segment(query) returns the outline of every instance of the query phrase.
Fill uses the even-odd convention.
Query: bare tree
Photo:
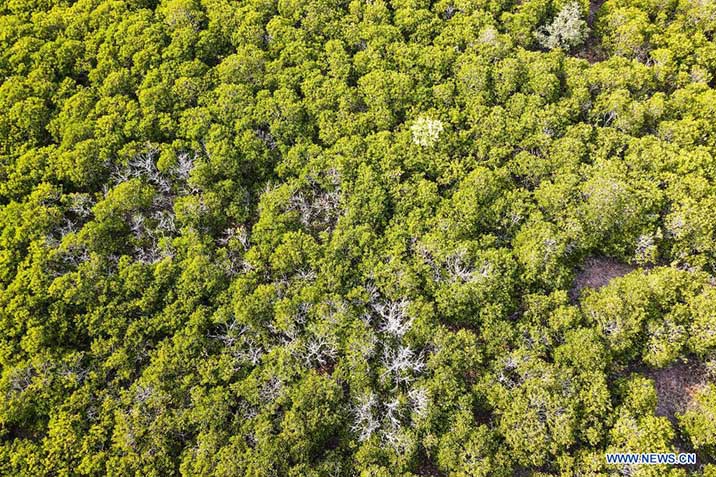
[[[414,374],[420,373],[425,367],[425,365],[422,353],[417,354],[407,346],[401,345],[394,349],[390,348],[384,351],[383,364],[386,369],[382,376],[390,374],[397,383],[408,383],[414,379]]]
[[[379,331],[393,335],[397,337],[401,337],[409,331],[412,325],[413,318],[408,315],[407,310],[410,303],[408,299],[402,298],[398,301],[380,302],[372,305],[373,310],[379,315],[380,319]]]
[[[352,427],[352,431],[358,434],[358,438],[361,442],[369,439],[374,432],[379,428],[379,423],[374,414],[374,410],[377,402],[376,395],[372,393],[368,393],[358,398],[358,403],[353,407],[354,421]]]
[[[280,378],[276,376],[272,376],[261,388],[259,392],[259,397],[263,403],[269,403],[274,401],[280,396],[283,389],[283,383]]]
[[[417,387],[409,389],[408,396],[414,413],[418,418],[422,418],[426,416],[428,409],[430,401],[427,390],[421,387]]]
[[[174,171],[179,179],[185,181],[189,179],[190,174],[194,167],[195,156],[185,152],[181,153],[177,156],[177,163],[175,166]]]
[[[29,388],[36,373],[35,368],[31,365],[30,365],[14,369],[11,374],[9,382],[10,386],[10,390],[16,393],[22,393],[28,388]]]

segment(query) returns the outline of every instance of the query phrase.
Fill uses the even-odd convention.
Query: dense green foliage
[[[553,0],[2,0],[0,15],[0,474],[11,476],[501,476],[716,476],[716,64],[716,3],[709,0],[607,0],[604,5]],[[607,466],[605,451],[677,451],[697,451],[698,466]],[[586,259],[600,256],[634,266],[636,270],[599,288],[572,288]],[[699,374],[684,377],[694,388],[671,416],[659,411],[658,370]]]

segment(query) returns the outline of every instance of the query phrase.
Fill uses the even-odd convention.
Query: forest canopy
[[[716,2],[705,0],[3,0],[0,4],[0,476],[188,476],[307,477],[716,476]],[[606,452],[693,452],[696,465],[617,466],[606,462]]]

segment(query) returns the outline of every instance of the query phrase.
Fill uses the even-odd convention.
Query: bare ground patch
[[[676,424],[676,414],[684,412],[692,401],[694,393],[700,389],[705,383],[707,374],[705,367],[702,363],[678,363],[662,369],[647,370],[643,374],[654,381],[657,397],[656,415],[668,418],[672,423]]]
[[[657,405],[655,415],[667,418],[677,432],[674,444],[678,452],[697,452],[697,462],[702,464],[711,461],[708,457],[694,448],[686,437],[678,431],[680,427],[676,416],[689,409],[694,401],[694,395],[709,381],[708,372],[705,365],[699,361],[689,363],[678,363],[662,369],[651,369],[643,371],[643,375],[653,380],[657,396]],[[691,471],[695,471],[699,466],[687,466]]]
[[[596,21],[597,15],[599,10],[605,2],[607,0],[590,0],[590,6],[589,13],[587,21],[589,27],[594,29]]]
[[[590,35],[590,36],[581,48],[575,51],[574,55],[575,57],[587,60],[590,64],[594,64],[606,60],[607,56],[602,49],[598,39]]]
[[[636,267],[619,261],[613,258],[607,257],[590,257],[582,264],[582,270],[578,272],[569,293],[570,298],[574,301],[578,300],[582,292],[585,288],[594,289],[600,288],[608,284],[612,279],[623,276],[636,269]]]
[[[597,14],[599,10],[605,2],[605,0],[591,0],[590,3],[589,13],[587,17],[587,24],[590,30],[590,33],[585,43],[580,49],[576,51],[575,56],[579,58],[585,59],[591,64],[593,64],[605,60],[607,56],[601,47],[601,43],[594,30],[596,25]]]

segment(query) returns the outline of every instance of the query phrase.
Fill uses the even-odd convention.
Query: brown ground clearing
[[[594,28],[596,21],[597,14],[599,10],[605,2],[605,0],[591,0],[590,5],[589,14],[587,20],[588,25],[590,28]]]
[[[601,44],[594,30],[596,25],[597,13],[606,0],[591,0],[589,12],[587,19],[587,23],[590,30],[589,36],[582,47],[575,52],[575,56],[579,58],[585,59],[591,64],[593,64],[607,59],[607,57],[601,46]]]
[[[703,363],[678,363],[662,369],[647,370],[642,373],[654,381],[657,395],[657,403],[656,414],[667,418],[676,425],[676,414],[684,412],[692,401],[694,393],[700,389],[705,383],[707,374]]]
[[[577,301],[581,294],[583,289],[587,288],[592,289],[598,289],[608,284],[612,279],[623,276],[637,268],[609,257],[591,257],[586,260],[582,266],[582,270],[578,272],[569,293],[570,298],[574,301]]]

